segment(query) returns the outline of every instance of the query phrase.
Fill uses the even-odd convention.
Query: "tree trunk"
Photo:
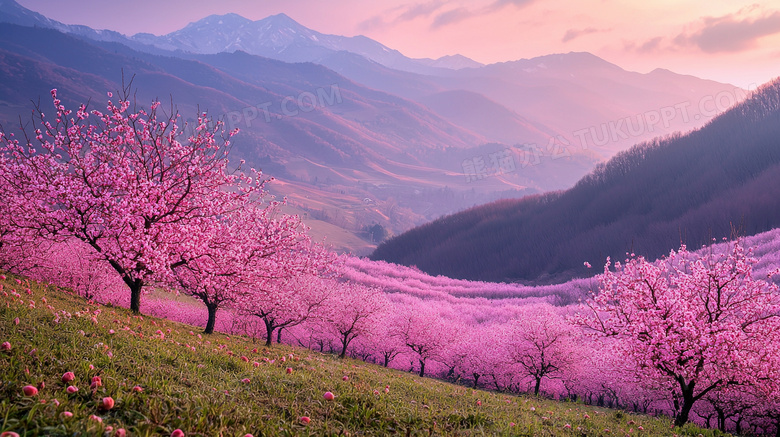
[[[277,343],[280,344],[281,344],[282,340],[282,334],[283,328],[279,328],[279,329],[277,332]]]
[[[215,326],[216,319],[216,315],[218,308],[217,304],[207,304],[208,316],[208,320],[204,332],[205,334],[209,334],[213,333]]]
[[[346,356],[347,349],[349,344],[348,334],[342,338],[342,348],[339,357],[340,359],[344,359]]]
[[[677,427],[681,427],[688,422],[690,412],[695,402],[693,394],[695,382],[690,382],[692,383],[686,385],[681,383],[682,392],[683,398],[683,402],[681,407],[679,413],[675,419],[674,425]]]
[[[425,371],[425,360],[421,359],[419,360],[420,366],[420,370],[419,375],[420,377],[424,377]]]
[[[266,327],[266,341],[265,345],[270,348],[272,344],[273,333],[274,329],[273,322],[268,319],[264,319],[264,323]]]
[[[453,378],[455,371],[455,367],[450,367],[450,369],[449,369],[445,379],[450,380]]]
[[[136,280],[125,281],[130,288],[131,294],[130,308],[133,313],[140,314],[140,306],[141,294],[143,286],[143,281],[140,279],[134,279]]]
[[[535,377],[535,381],[534,394],[536,396],[540,395],[539,394],[541,382],[541,377]]]
[[[718,429],[723,432],[725,433],[726,431],[726,422],[725,411],[719,410],[721,409],[716,409],[717,415]]]
[[[478,386],[478,381],[481,375],[476,373],[473,373],[474,380],[474,384],[473,388],[475,388],[475,390]]]

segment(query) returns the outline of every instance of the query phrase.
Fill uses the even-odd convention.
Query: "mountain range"
[[[780,227],[780,123],[780,83],[780,78],[764,86],[749,98],[713,120],[701,129],[640,144],[619,154],[593,171],[568,190],[531,196],[518,200],[502,200],[439,219],[395,237],[379,246],[371,258],[417,267],[426,273],[464,279],[539,283],[560,281],[599,273],[606,260],[621,261],[631,252],[653,260],[684,244],[695,249],[722,239],[755,234]]]
[[[369,38],[326,35],[306,28],[282,13],[255,22],[234,14],[209,16],[168,35],[137,34],[129,37],[113,31],[59,23],[9,0],[0,2],[0,72],[0,120],[4,126],[18,125],[19,115],[29,114],[31,100],[45,99],[51,88],[58,88],[65,103],[73,105],[90,100],[94,106],[105,99],[105,91],[122,88],[122,75],[133,80],[139,102],[146,104],[157,98],[175,103],[182,115],[192,116],[198,107],[242,130],[235,138],[235,154],[277,178],[273,193],[288,197],[288,207],[311,222],[317,233],[342,236],[333,243],[340,249],[366,253],[372,244],[354,237],[367,227],[378,223],[395,234],[448,213],[493,200],[570,187],[599,162],[641,140],[679,130],[690,130],[708,121],[716,111],[702,112],[701,101],[724,94],[736,101],[744,94],[733,86],[659,70],[646,74],[630,72],[588,53],[561,54],[485,66],[458,54],[438,59],[412,59]],[[669,118],[671,108],[680,111]],[[635,120],[631,131],[626,121]]]

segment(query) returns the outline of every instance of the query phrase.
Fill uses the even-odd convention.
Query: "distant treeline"
[[[569,190],[492,203],[442,218],[388,240],[371,255],[372,259],[416,266],[427,273],[474,280],[558,282],[573,277],[598,273],[608,256],[622,261],[630,251],[654,259],[685,243],[694,249],[711,242],[713,238],[731,237],[735,231],[742,235],[750,235],[780,227],[780,79],[761,88],[748,99],[715,119],[703,128],[685,135],[676,135],[637,145],[598,167]],[[585,269],[583,262],[590,262],[595,268]]]

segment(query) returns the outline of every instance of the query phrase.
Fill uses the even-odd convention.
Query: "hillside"
[[[29,436],[102,435],[170,435],[178,428],[186,435],[265,436],[313,435],[496,435],[597,436],[607,432],[633,432],[638,426],[642,435],[665,435],[669,430],[669,420],[595,407],[475,390],[357,361],[288,346],[259,347],[249,338],[218,333],[202,337],[198,328],[162,319],[134,315],[124,309],[97,305],[50,286],[2,275],[0,279],[0,371],[2,404],[0,430]],[[674,432],[691,436],[709,432],[689,425]],[[31,397],[23,392],[26,386],[38,387]],[[64,373],[73,372],[73,381],[63,382]],[[325,400],[324,392],[334,393],[334,400]],[[79,388],[70,394],[68,386]],[[90,389],[96,377],[100,382]]]
[[[530,281],[556,281],[593,273],[582,266],[585,261],[602,266],[606,258],[623,259],[628,251],[655,258],[684,243],[696,248],[716,238],[731,236],[733,227],[742,235],[751,235],[780,226],[780,101],[780,80],[764,86],[748,100],[718,117],[702,129],[683,135],[677,135],[638,145],[603,164],[569,190],[492,203],[440,219],[396,237],[377,248],[372,258],[418,267],[428,273],[468,279]]]

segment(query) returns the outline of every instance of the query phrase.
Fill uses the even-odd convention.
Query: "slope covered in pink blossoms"
[[[145,108],[131,98],[128,88],[115,98],[110,92],[105,109],[66,108],[52,90],[53,114],[38,106],[26,136],[0,135],[0,263],[2,270],[65,288],[92,301],[130,308],[107,335],[125,331],[138,336],[134,322],[145,313],[204,328],[197,342],[175,340],[176,346],[195,353],[216,331],[261,340],[271,352],[282,343],[404,371],[504,393],[539,396],[674,418],[677,428],[691,422],[727,431],[780,432],[780,299],[777,264],[778,231],[689,250],[683,245],[654,260],[634,253],[598,261],[601,274],[556,285],[535,287],[434,277],[413,268],[332,254],[324,245],[312,241],[299,217],[282,213],[283,202],[268,196],[267,185],[275,182],[258,171],[228,160],[232,133],[202,113],[188,129],[179,115],[162,112],[158,101]],[[8,301],[2,310],[4,326],[17,326],[18,311],[48,307],[37,323],[61,325],[72,320],[75,313],[33,298],[29,280],[16,279],[17,288],[1,291]],[[354,400],[360,407],[351,414],[348,403],[339,423],[361,420],[371,429],[368,401]],[[102,309],[76,311],[76,317],[100,326]],[[245,354],[238,356],[238,374],[263,365]],[[26,389],[13,411],[31,412],[23,407],[40,387]],[[238,388],[264,391],[249,375],[240,375]],[[109,369],[115,353],[104,340],[96,347],[107,355]],[[284,421],[306,422],[286,405]],[[101,397],[101,409],[113,411],[114,395]],[[54,361],[48,358],[36,368],[42,378]],[[160,329],[151,337],[163,341],[170,332]],[[488,428],[487,419],[463,418]],[[297,368],[284,366],[284,375],[294,374]],[[573,423],[560,424],[567,434]]]

